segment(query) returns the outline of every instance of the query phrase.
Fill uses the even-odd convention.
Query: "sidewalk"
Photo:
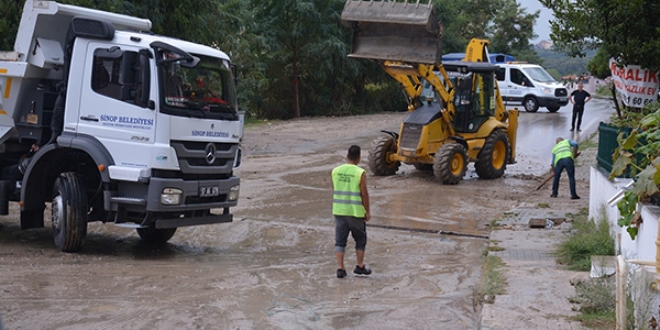
[[[569,298],[576,294],[570,280],[589,277],[589,272],[568,271],[565,266],[557,264],[552,254],[557,244],[570,235],[571,223],[567,222],[548,228],[530,228],[528,223],[531,219],[564,218],[569,221],[568,213],[576,213],[583,208],[588,208],[589,184],[589,168],[596,160],[597,148],[592,148],[582,152],[576,168],[576,184],[578,193],[583,199],[573,200],[569,199],[567,175],[563,173],[560,185],[559,198],[550,198],[552,181],[541,189],[530,194],[529,198],[519,206],[509,211],[506,216],[498,221],[500,227],[491,232],[491,245],[496,244],[504,250],[488,254],[500,257],[505,265],[501,269],[508,283],[505,295],[497,295],[493,304],[485,303],[482,310],[481,329],[486,330],[541,329],[586,329],[579,323],[568,318],[580,314],[572,309],[576,306],[569,302]],[[550,207],[541,207],[546,203]]]

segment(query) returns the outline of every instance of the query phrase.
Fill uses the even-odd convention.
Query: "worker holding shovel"
[[[578,153],[578,144],[574,141],[570,140],[565,140],[559,136],[556,140],[556,144],[552,151],[553,155],[552,164],[551,164],[553,175],[552,198],[556,198],[558,194],[559,179],[563,170],[566,169],[568,176],[571,195],[571,199],[581,199],[576,193],[575,182],[575,176],[574,178],[575,171],[574,160]]]

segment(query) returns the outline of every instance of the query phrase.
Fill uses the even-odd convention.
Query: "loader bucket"
[[[397,61],[410,63],[439,64],[441,59],[441,35],[440,26],[435,17],[431,0],[426,4],[403,2],[398,2],[347,0],[341,16],[343,24],[354,29],[352,48],[349,57],[382,60]]]

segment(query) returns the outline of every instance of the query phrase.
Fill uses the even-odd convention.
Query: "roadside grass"
[[[500,295],[505,294],[507,285],[506,279],[502,273],[501,269],[504,265],[504,264],[500,257],[488,255],[486,255],[481,279],[477,289],[477,297],[480,303],[494,303],[496,295]]]
[[[616,293],[615,282],[613,278],[599,278],[588,280],[579,280],[571,284],[575,287],[576,295],[569,298],[569,302],[579,304],[579,308],[573,308],[581,313],[581,314],[571,318],[581,322],[584,326],[595,329],[614,329],[616,326]]]
[[[543,202],[539,203],[537,205],[538,208],[550,208],[550,207],[549,203]]]
[[[589,271],[591,267],[591,255],[615,255],[615,249],[614,239],[610,236],[610,228],[603,211],[599,217],[593,221],[588,218],[588,210],[585,208],[580,210],[577,214],[570,214],[573,218],[573,234],[559,244],[555,251],[556,258],[558,263],[565,265],[571,270],[578,271]]]
[[[600,215],[595,219],[588,219],[588,212],[585,207],[576,214],[567,214],[572,217],[573,227],[572,234],[558,245],[555,251],[557,262],[567,266],[569,270],[582,271],[589,271],[591,267],[591,255],[615,255],[615,249],[614,240],[610,234],[610,227],[605,214],[605,208],[601,209]],[[569,298],[569,302],[580,305],[574,309],[581,313],[573,319],[580,321],[585,326],[596,329],[614,329],[616,324],[615,306],[616,294],[614,278],[605,277],[598,279],[580,280],[570,283],[575,287],[576,295]]]

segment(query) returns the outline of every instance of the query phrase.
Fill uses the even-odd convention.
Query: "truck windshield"
[[[163,112],[175,115],[232,120],[238,120],[236,109],[236,98],[232,74],[226,62],[221,59],[206,56],[194,55],[199,58],[199,63],[193,67],[184,66],[178,61],[168,62],[163,65],[161,82],[163,86],[162,91]],[[175,54],[164,52],[163,57],[167,59],[179,57]]]
[[[540,82],[555,82],[555,80],[546,70],[541,67],[527,67],[523,70],[534,80]]]

